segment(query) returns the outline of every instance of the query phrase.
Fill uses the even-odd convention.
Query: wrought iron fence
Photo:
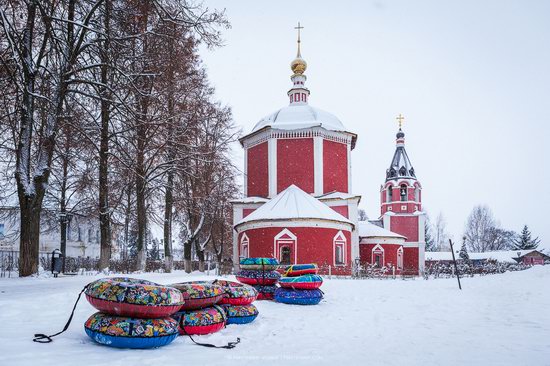
[[[99,259],[86,257],[65,257],[64,274],[72,274],[99,271]],[[19,268],[19,251],[4,251],[0,250],[0,277],[17,277]],[[111,259],[109,263],[109,271],[115,273],[121,273],[125,274],[137,271],[137,262],[133,259],[124,260],[120,259]],[[164,262],[160,260],[147,259],[145,272],[162,272],[164,269]],[[45,252],[40,252],[39,259],[40,266],[46,271],[50,271],[52,257],[51,253]],[[214,261],[206,261],[204,264],[204,270],[215,270],[218,264]],[[184,261],[173,261],[174,270],[185,270]],[[201,266],[200,261],[191,261],[191,271],[198,271]]]

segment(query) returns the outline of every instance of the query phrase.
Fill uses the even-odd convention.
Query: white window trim
[[[404,253],[403,246],[400,246],[397,251],[397,268],[401,270],[402,270],[404,266]]]
[[[241,238],[240,247],[240,251],[241,257],[244,257],[244,248],[246,244],[247,258],[249,255],[249,239],[245,232]]]
[[[378,244],[372,249],[371,256],[371,262],[374,266],[375,262],[375,254],[381,254],[382,256],[382,261],[381,265],[384,266],[385,264],[385,251],[383,247],[379,244]]]
[[[333,265],[336,266],[345,266],[347,263],[346,257],[346,253],[347,239],[342,231],[340,231],[334,236],[333,241]],[[343,260],[341,264],[340,263],[336,264],[336,247],[338,246],[342,246],[342,254]]]
[[[279,242],[280,238],[286,235],[290,237],[289,242],[293,242],[294,250],[294,259],[293,264],[297,264],[297,236],[292,233],[289,229],[285,228],[280,232],[274,238],[273,257],[277,259],[279,261],[281,260],[280,255],[280,247],[278,244],[278,240]],[[283,245],[286,244],[285,242]]]

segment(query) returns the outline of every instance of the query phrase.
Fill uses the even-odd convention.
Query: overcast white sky
[[[226,47],[212,51],[200,51],[220,99],[233,108],[235,122],[247,133],[260,118],[288,104],[286,92],[291,86],[289,64],[296,52],[296,34],[293,28],[299,20],[305,28],[302,32],[302,54],[308,63],[308,86],[311,91],[310,104],[335,114],[349,130],[358,134],[357,146],[352,153],[353,191],[362,195],[361,205],[372,219],[379,215],[379,189],[394,152],[397,114],[405,114],[406,149],[423,187],[423,204],[433,221],[441,211],[455,240],[461,238],[467,216],[475,204],[487,204],[504,228],[519,231],[525,223],[542,239],[544,246],[550,248],[550,149],[544,147],[550,140],[550,1],[408,0],[382,1],[234,1],[206,0],[205,4],[211,8],[225,8],[233,29],[224,32]],[[242,154],[238,146],[236,156],[239,167],[243,165]]]

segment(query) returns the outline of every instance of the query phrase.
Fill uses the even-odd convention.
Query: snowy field
[[[55,338],[52,344],[40,344],[32,342],[33,333],[55,333],[63,328],[78,293],[86,283],[96,279],[93,275],[65,278],[0,279],[0,365],[153,365],[280,365],[284,363],[297,365],[413,365],[550,365],[550,265],[524,271],[491,276],[463,279],[463,291],[458,291],[456,279],[422,280],[359,280],[327,279],[322,288],[326,296],[319,306],[303,307],[260,301],[255,302],[261,314],[254,323],[247,325],[231,325],[217,334],[197,337],[199,341],[221,344],[241,338],[241,343],[234,349],[213,349],[196,346],[186,337],[180,337],[167,347],[151,350],[120,350],[98,345],[86,336],[82,323],[95,311],[83,298],[77,308],[73,322],[68,331]],[[174,274],[147,274],[135,276],[162,283],[199,279],[206,276]]]

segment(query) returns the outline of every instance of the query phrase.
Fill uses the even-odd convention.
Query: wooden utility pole
[[[459,287],[460,291],[461,290],[461,286],[459,273],[455,256],[454,251],[453,244],[451,239],[449,239],[450,246],[451,250],[452,256],[453,261],[456,275]]]

